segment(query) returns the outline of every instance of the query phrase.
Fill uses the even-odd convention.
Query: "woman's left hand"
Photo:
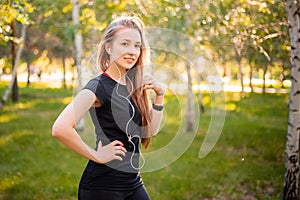
[[[143,85],[144,85],[143,89],[145,90],[149,89],[153,89],[156,94],[156,95],[161,94],[162,94],[166,91],[165,90],[164,86],[157,81],[153,76],[147,74],[147,75],[144,76],[144,78]]]

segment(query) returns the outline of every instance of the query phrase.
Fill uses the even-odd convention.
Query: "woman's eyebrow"
[[[123,39],[123,41],[130,42],[132,42],[132,40],[128,39]],[[139,41],[134,42],[140,44],[142,43]]]

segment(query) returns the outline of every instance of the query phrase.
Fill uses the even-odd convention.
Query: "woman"
[[[127,199],[142,200],[150,199],[143,185],[139,172],[139,170],[145,162],[140,152],[140,142],[146,148],[149,146],[150,138],[157,134],[161,122],[164,97],[164,88],[151,76],[144,76],[143,71],[148,55],[146,48],[146,42],[143,30],[144,26],[141,20],[136,17],[121,17],[112,21],[106,30],[98,51],[98,63],[103,73],[97,77],[89,81],[68,106],[64,109],[55,122],[52,129],[52,135],[58,139],[67,147],[89,160],[81,179],[79,186],[78,198],[84,200],[95,199],[103,199],[116,200]],[[89,110],[95,127],[96,137],[96,148],[92,149],[85,143],[77,133],[75,129],[76,124],[85,114]],[[149,100],[148,89],[152,89],[156,95],[152,104]]]

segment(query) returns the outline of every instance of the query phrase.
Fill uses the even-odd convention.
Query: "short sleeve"
[[[103,105],[105,101],[106,93],[105,93],[103,85],[98,78],[93,78],[95,79],[90,80],[83,89],[87,89],[91,91],[95,94],[99,101],[101,105]]]

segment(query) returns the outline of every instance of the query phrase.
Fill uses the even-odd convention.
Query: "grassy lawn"
[[[285,139],[286,135],[288,110],[287,106],[288,94],[251,94],[245,99],[240,99],[237,93],[226,93],[226,120],[220,138],[211,152],[206,157],[199,159],[198,154],[211,118],[210,113],[210,103],[208,93],[204,97],[206,112],[200,118],[198,133],[192,143],[182,156],[163,168],[152,172],[142,173],[143,180],[152,199],[172,200],[177,199],[282,199],[282,191],[285,168]],[[78,183],[87,160],[70,151],[51,136],[51,127],[54,120],[67,103],[71,101],[73,92],[69,90],[47,88],[43,85],[36,84],[29,88],[21,86],[20,91],[20,99],[18,103],[7,102],[5,109],[0,111],[0,200],[53,199],[77,199],[77,191]],[[170,142],[179,127],[180,110],[179,101],[175,96],[166,96],[166,118],[164,127],[160,133],[152,142],[150,152],[161,148]],[[89,118],[87,116],[85,132],[79,133],[88,144],[93,145],[94,140],[93,131]],[[6,83],[0,83],[0,91],[2,96]]]

